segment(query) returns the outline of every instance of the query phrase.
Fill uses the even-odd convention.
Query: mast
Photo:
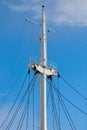
[[[47,88],[46,83],[46,78],[52,76],[54,76],[58,74],[59,73],[55,70],[53,65],[49,67],[48,65],[47,67],[47,51],[46,40],[47,42],[46,37],[46,22],[45,13],[45,9],[44,11],[45,6],[43,4],[42,9],[42,25],[41,23],[42,27],[42,32],[40,40],[41,40],[41,56],[40,63],[36,63],[36,61],[34,62],[31,61],[29,65],[29,69],[30,68],[35,71],[35,72],[40,74],[41,76],[40,92],[40,130],[47,130],[47,117],[46,102],[46,86]],[[26,19],[29,21],[35,24],[37,24],[37,23],[29,19]]]
[[[46,108],[46,73],[44,73],[41,75],[41,79],[40,94],[40,124],[41,130],[47,130],[47,124],[46,113],[47,115]],[[46,47],[47,49],[46,44],[46,20],[45,16],[44,5],[42,7],[42,29],[41,44],[41,65],[44,67],[46,67],[47,57],[47,51]]]

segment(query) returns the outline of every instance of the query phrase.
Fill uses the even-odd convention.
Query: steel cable
[[[76,128],[73,121],[72,120],[72,119],[69,113],[67,108],[66,107],[66,106],[61,96],[60,97],[60,102],[62,106],[65,110],[73,126],[74,130],[76,130]],[[72,128],[72,130],[73,130],[73,129]]]
[[[57,90],[57,94],[58,93],[68,102],[74,107],[78,110],[85,115],[87,115],[87,112],[84,111],[74,104],[61,93],[59,91],[56,87],[56,85],[53,85],[53,84],[49,82],[49,79],[48,81],[53,87],[56,92]]]
[[[18,129],[21,130],[23,124],[23,120],[24,121],[27,110],[27,103],[26,103],[23,111],[20,119],[18,124],[17,129],[18,130]]]
[[[6,129],[7,130],[9,130],[15,118],[18,113],[18,112],[21,107],[21,105],[22,105],[25,98],[28,92],[28,88],[29,89],[28,87],[24,94],[20,102],[20,103],[16,109],[13,115],[12,116],[12,117]],[[35,74],[32,80],[33,81],[35,78]],[[31,82],[31,83],[32,83],[33,82]],[[30,84],[29,85],[30,87]],[[30,92],[31,94],[31,91]]]
[[[52,89],[52,85],[51,88],[51,96],[53,107],[53,111],[55,112],[54,115],[55,113],[55,118],[57,129],[58,130],[59,128],[59,120],[57,111],[55,103],[54,94]],[[58,123],[57,124],[57,122],[58,122]]]
[[[71,126],[72,130],[73,130],[74,127],[74,130],[76,130],[76,128],[69,113],[67,108],[66,108],[66,106],[60,94],[56,92],[57,95],[58,97],[58,99],[62,107],[62,109],[63,109],[68,121],[69,121],[70,126]],[[60,93],[59,86],[58,86],[58,89]],[[59,82],[58,85],[59,85]],[[72,127],[73,124],[73,127]],[[69,115],[67,116],[67,115]],[[71,120],[69,121],[69,120]],[[55,83],[54,83],[55,84]],[[71,122],[70,121],[71,121]],[[72,123],[72,124],[71,124]]]
[[[36,80],[35,78],[35,81],[33,83],[30,93],[29,93],[28,94],[28,98],[23,112],[20,119],[17,129],[18,130],[18,129],[21,130],[25,116],[28,110],[29,106],[29,98],[31,94],[32,90],[33,91]],[[28,93],[30,88],[30,87],[28,84]],[[27,129],[28,129],[28,128],[27,127]]]
[[[70,88],[74,91],[81,97],[85,100],[87,101],[87,97],[83,96],[80,92],[76,90],[74,86],[72,85],[60,75],[60,78],[70,87],[72,87]]]
[[[0,130],[8,118],[12,111],[14,107],[19,96],[24,86],[24,84],[27,78],[27,73],[25,77],[25,78],[18,93],[16,98],[9,111],[6,117],[3,122],[0,126]]]
[[[8,95],[7,93],[6,98],[3,99],[1,104],[0,105],[0,112],[2,108],[7,99],[11,93],[13,88],[14,90],[15,88],[17,83],[20,79],[20,78],[22,75],[24,71],[25,67],[23,69],[16,80],[15,80],[14,84],[10,85],[12,86],[10,90],[9,88]]]

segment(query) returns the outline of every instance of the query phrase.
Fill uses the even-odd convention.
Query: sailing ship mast
[[[47,114],[46,92],[47,88],[46,79],[49,78],[52,82],[52,76],[56,76],[56,75],[62,79],[68,86],[82,98],[87,101],[87,97],[84,96],[78,91],[67,81],[54,69],[54,65],[49,64],[51,65],[50,66],[48,65],[47,54],[47,44],[46,31],[49,30],[53,32],[53,30],[46,27],[45,7],[43,4],[42,9],[42,18],[41,29],[42,31],[40,39],[41,45],[41,52],[39,64],[36,60],[32,62],[32,60],[29,64],[29,68],[31,68],[35,73],[34,72],[34,77],[37,73],[38,74],[41,76],[40,83],[40,130],[49,130],[47,124]],[[29,83],[27,89],[24,90],[23,86],[24,88],[27,78],[28,74],[30,74],[30,69],[29,69],[27,74],[24,79],[20,89],[19,90],[17,95],[6,117],[5,117],[3,121],[0,125],[0,130],[4,128],[6,129],[4,130],[10,130],[10,129],[12,125],[18,130],[22,128],[23,122],[25,118],[26,116],[27,118],[26,123],[26,130],[28,129],[28,114],[29,102],[29,98],[31,94],[31,92],[34,88],[34,84],[35,82],[33,77],[30,83],[29,81]],[[58,98],[58,100],[60,104],[60,106],[58,103],[59,109],[61,104],[61,108],[63,108],[64,113],[67,118],[69,124],[72,130],[76,130],[76,128],[69,113],[63,100],[62,97],[69,103],[79,111],[85,115],[87,116],[87,112],[86,112],[79,107],[73,103],[60,92],[59,89],[57,89],[56,85],[51,82],[49,83],[49,84],[51,83],[51,86],[49,87],[54,88],[54,89]],[[52,91],[52,89],[51,90],[51,95],[50,93],[52,104],[52,106],[54,110],[52,110],[53,114],[55,114],[53,118],[56,120],[53,120],[53,130],[55,125],[57,130],[61,130],[60,124],[60,109],[57,115],[57,112],[55,102],[53,101],[54,99]],[[20,109],[21,109],[22,105],[24,106],[21,116],[19,112],[19,122],[17,117],[17,124],[15,126],[15,119],[17,116]],[[28,21],[34,24],[38,25],[38,23],[30,19],[25,19],[25,21]],[[12,90],[11,88],[9,92],[8,90],[8,94],[6,97],[7,100],[7,96],[9,96]],[[2,100],[1,106],[0,111],[2,107],[5,101],[5,100]],[[33,127],[34,125],[34,108],[33,110]],[[12,86],[12,88],[16,86],[15,83]],[[17,105],[16,105],[17,103],[17,99],[20,103]],[[22,96],[22,90],[23,91],[25,91],[23,94]],[[18,78],[16,82],[20,79]],[[34,101],[33,103],[33,108],[34,106]],[[26,98],[26,97],[28,97],[27,101]],[[25,102],[25,107],[24,104],[24,100]],[[33,86],[31,87],[30,87],[31,85]],[[33,85],[31,84],[33,83]],[[22,97],[21,99],[21,95]],[[14,113],[13,111],[14,109]],[[34,126],[33,129],[34,130]],[[34,97],[33,98],[34,100]],[[26,115],[27,113],[27,116]]]
[[[41,78],[40,93],[40,130],[47,130],[47,117],[46,102],[46,87],[47,89],[46,82],[46,78],[49,76],[57,75],[57,71],[55,70],[54,70],[53,66],[49,68],[47,65],[47,47],[46,32],[46,22],[45,11],[45,7],[46,6],[42,5],[42,25],[41,23],[42,27],[41,42],[41,60],[39,64],[37,63],[30,63],[30,68],[31,68],[35,71],[39,72],[41,74]]]
[[[40,123],[41,127],[41,130],[47,130],[47,125],[46,112],[47,114],[46,109],[46,73],[43,73],[41,76],[41,82],[40,93],[41,91],[40,95],[41,99],[40,98],[40,103],[41,107],[40,105],[41,117],[41,125]],[[46,41],[46,21],[44,9],[44,4],[42,7],[42,34],[41,38],[42,36],[41,43],[41,65],[44,67],[46,67],[47,57],[47,52],[46,48],[47,50]]]

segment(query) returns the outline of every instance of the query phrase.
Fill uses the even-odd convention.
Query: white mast
[[[41,79],[40,94],[40,99],[41,97],[40,102],[40,106],[41,104],[40,109],[40,124],[41,130],[47,130],[47,126],[46,111],[46,73],[45,72],[41,75]],[[46,67],[47,57],[47,53],[46,50],[47,52],[46,47],[46,21],[45,17],[44,6],[42,6],[42,29],[41,44],[41,65],[44,67]]]
[[[30,65],[29,63],[29,68],[33,69],[35,71],[40,74],[41,74],[41,78],[40,93],[40,130],[47,130],[47,118],[46,103],[46,77],[57,75],[57,71],[55,70],[53,65],[49,67],[47,65],[47,51],[46,40],[47,42],[46,37],[46,20],[45,16],[44,5],[42,7],[42,28],[41,43],[41,59],[40,63],[33,62],[31,61]],[[26,19],[26,20],[35,24],[38,24],[34,21],[29,19]]]

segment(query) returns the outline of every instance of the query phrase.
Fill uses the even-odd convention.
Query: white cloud
[[[61,0],[61,1],[56,3],[55,8],[54,18],[54,22],[64,23],[72,25],[87,25],[87,1],[85,0]]]
[[[32,2],[28,0],[18,0],[21,1],[17,3],[13,2],[15,3],[9,2],[7,6],[9,6],[7,7],[14,11],[23,12],[21,13],[26,12],[28,12],[30,10],[34,12],[36,11],[38,16],[39,9],[38,11],[39,7],[38,5],[40,4],[38,4],[39,0],[37,0],[37,2],[34,0]]]
[[[61,24],[76,25],[80,25],[87,26],[87,0],[48,0],[48,2],[46,2],[46,10],[47,18],[53,22],[57,25]],[[37,2],[34,0],[32,1],[34,2],[30,2],[29,0],[21,0],[20,4],[11,4],[10,3],[9,8],[15,11],[23,12],[31,10],[31,11],[36,12],[36,17],[39,17],[40,15],[40,4],[41,4],[40,0],[37,0]]]
[[[15,11],[24,12],[29,10],[29,6],[27,5],[10,5],[9,8]]]

